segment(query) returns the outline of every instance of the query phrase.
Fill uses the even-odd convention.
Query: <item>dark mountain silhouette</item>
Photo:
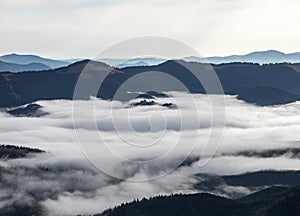
[[[145,92],[153,90],[158,92],[169,91],[184,91],[185,89],[171,82],[170,76],[174,77],[181,81],[188,89],[191,93],[205,93],[204,88],[195,77],[186,67],[192,68],[205,76],[203,72],[210,66],[206,64],[169,61],[157,66],[135,67],[130,67],[122,69],[118,69],[112,68],[104,63],[85,60],[70,65],[66,67],[40,72],[12,73],[0,73],[0,107],[11,107],[18,106],[39,100],[56,99],[72,99],[75,86],[81,71],[85,68],[87,72],[85,80],[87,90],[92,84],[97,84],[99,79],[104,78],[106,71],[112,71],[105,79],[99,91],[96,95],[80,95],[81,99],[89,99],[90,96],[97,96],[104,99],[113,99],[116,92],[122,83],[136,75],[146,72],[147,76],[140,77],[137,82],[133,83],[131,91],[141,91]],[[216,72],[223,86],[225,93],[236,95],[243,100],[260,105],[268,105],[283,104],[296,101],[300,99],[300,88],[299,84],[300,80],[300,64],[280,64],[262,65],[247,63],[232,63],[211,66]],[[121,99],[132,99],[132,95],[123,92]],[[160,73],[153,73],[153,71],[159,71]]]
[[[245,101],[249,103],[252,103],[264,106],[271,105],[284,104],[292,102],[299,100],[299,95],[292,94],[282,90],[272,87],[267,87],[257,86],[259,87],[249,88],[243,88],[239,91],[238,96],[237,98]]]
[[[238,175],[231,175],[223,176],[223,178],[226,182],[228,185],[235,186],[253,187],[260,186],[273,186],[277,185],[286,186],[296,186],[300,185],[300,171],[275,171],[269,170],[271,171],[262,171],[246,173]]]
[[[8,63],[21,64],[25,64],[38,63],[46,65],[51,68],[57,68],[61,67],[66,66],[70,63],[66,61],[67,62],[51,59],[45,58],[35,55],[21,55],[13,53],[13,54],[6,55],[0,56],[0,61],[3,61]],[[44,70],[46,69],[41,69]]]
[[[253,216],[281,216],[300,215],[300,208],[299,204],[300,200],[300,187],[289,188],[281,187],[272,187],[261,191],[239,199],[235,199],[235,200],[208,194],[197,194],[183,195],[161,196],[148,199],[144,199],[140,201],[135,200],[135,201],[108,210],[98,215],[115,216],[123,215],[124,216],[133,216],[142,215],[146,216],[163,215],[181,216],[182,215],[197,216],[201,215],[218,216],[238,216],[242,215]]]
[[[36,63],[22,64],[10,63],[2,61],[0,61],[0,72],[16,72],[33,71],[39,71],[46,70],[50,69],[50,67],[44,64],[40,63]]]

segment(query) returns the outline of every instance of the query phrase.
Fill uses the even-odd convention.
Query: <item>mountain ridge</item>
[[[183,60],[189,62],[194,62],[215,64],[234,63],[240,62],[243,63],[271,64],[280,63],[300,63],[300,52],[289,53],[285,53],[275,50],[267,50],[265,51],[257,51],[242,55],[215,56],[204,57],[194,56],[190,56],[184,57],[177,60]],[[66,66],[75,62],[85,60],[80,58],[74,59],[60,60],[42,57],[38,55],[30,54],[19,54],[13,53],[0,56],[0,61],[11,63],[20,64],[41,63],[48,66],[53,69],[61,67]],[[173,59],[169,59],[158,57],[137,57],[128,59],[124,58],[107,58],[95,59],[95,61],[103,62],[113,67],[120,68],[120,69],[128,67],[143,66],[153,66],[161,64],[167,61]]]
[[[0,56],[0,61],[17,64],[25,64],[38,63],[46,65],[51,68],[53,69],[61,67],[66,66],[70,63],[69,62],[65,62],[63,61],[46,58],[36,55],[28,54],[20,55],[22,54],[11,53],[13,54],[9,54]]]
[[[167,80],[163,75],[166,74],[178,79],[186,86],[191,93],[206,93],[202,85],[187,68],[192,67],[197,71],[207,68],[209,64],[169,61],[156,66],[147,66],[131,67],[119,69],[108,66],[107,64],[88,60],[84,60],[64,67],[56,69],[38,72],[8,73],[0,73],[0,107],[13,107],[22,105],[39,100],[64,99],[73,99],[74,90],[78,79],[84,68],[88,73],[87,82],[94,83],[109,72],[113,72],[106,77],[97,95],[85,95],[82,99],[88,99],[92,96],[99,97],[103,99],[113,99],[114,96],[120,85],[132,77],[145,72],[154,71],[162,72],[159,75],[150,73],[149,76],[142,78],[131,87],[144,91],[154,90],[158,92],[171,91],[184,91],[184,89],[176,88],[171,84],[166,84]],[[285,64],[261,65],[250,63],[229,63],[231,64],[213,65],[212,66],[220,80],[225,94],[235,95],[242,100],[255,104],[264,106],[291,103],[300,100],[300,89],[299,85],[300,79],[300,64]],[[126,97],[131,95],[124,92]]]
[[[300,61],[300,52],[289,53],[285,53],[275,50],[267,50],[265,51],[258,51],[252,52],[244,55],[240,55],[218,56],[214,56],[203,58],[205,57],[199,57],[193,56],[182,58],[185,60],[190,61],[203,62],[207,62],[213,64],[231,63],[236,62],[240,62],[255,63],[262,64],[283,63],[299,63]]]
[[[237,216],[241,215],[256,216],[277,216],[299,215],[300,211],[299,203],[300,199],[300,186],[290,188],[286,187],[271,187],[249,195],[238,199],[231,199],[206,193],[186,194],[187,195],[179,194],[168,196],[159,196],[147,199],[135,200],[129,203],[124,203],[119,206],[107,210],[100,214],[94,216],[129,216],[142,215],[146,216],[163,215],[185,215],[196,216],[200,215],[221,216],[219,215],[228,216]]]
[[[0,60],[0,72],[11,72],[15,73],[19,72],[36,71],[40,71],[52,69],[50,67],[46,65],[41,63],[37,63],[21,64],[11,63],[5,62]]]

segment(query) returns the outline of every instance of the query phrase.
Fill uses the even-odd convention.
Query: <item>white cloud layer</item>
[[[159,106],[152,106],[128,108],[128,104],[115,102],[113,106],[115,110],[114,120],[118,127],[118,132],[114,127],[110,113],[111,102],[95,99],[80,102],[81,112],[77,121],[80,130],[85,131],[87,143],[97,142],[99,135],[108,144],[112,151],[130,160],[146,160],[145,165],[138,165],[130,161],[120,164],[108,155],[102,153],[103,146],[93,149],[105,165],[129,179],[149,178],[169,172],[175,163],[185,157],[192,144],[194,134],[199,133],[199,139],[195,148],[190,157],[195,158],[193,163],[180,167],[169,174],[155,180],[139,182],[125,181],[120,181],[95,170],[81,152],[73,129],[72,110],[72,101],[62,100],[36,102],[43,106],[43,110],[51,114],[40,118],[31,118],[27,117],[17,118],[0,112],[0,131],[1,143],[39,148],[48,152],[28,159],[19,159],[7,161],[1,161],[1,166],[17,170],[19,183],[12,175],[6,175],[7,181],[17,185],[19,192],[2,189],[0,194],[8,195],[13,193],[16,200],[18,195],[29,202],[37,196],[41,203],[54,215],[69,214],[86,214],[99,213],[107,208],[136,198],[181,192],[188,193],[196,192],[192,185],[198,181],[193,175],[199,173],[234,174],[267,169],[300,169],[300,160],[286,156],[271,158],[249,158],[242,156],[233,156],[237,152],[247,150],[254,150],[258,151],[294,147],[299,147],[300,136],[298,132],[300,128],[300,102],[280,106],[268,107],[259,107],[247,104],[238,100],[233,96],[226,96],[227,105],[226,110],[227,126],[220,146],[214,158],[203,167],[199,167],[198,158],[210,133],[210,108],[206,95],[195,95],[200,124],[190,124],[184,130],[180,130],[180,114],[187,119],[193,118],[192,105],[185,93],[172,92],[179,109],[175,110]],[[99,132],[90,126],[95,120],[87,118],[86,107],[92,103],[96,104],[95,117]],[[146,163],[150,159],[157,158],[170,150],[175,145],[179,148],[157,163]],[[162,135],[163,139],[155,144],[142,148],[126,144],[121,138],[128,140],[135,144],[144,146],[160,138]],[[132,132],[125,120],[128,112],[133,124],[137,131]],[[6,199],[0,206],[12,203],[12,199]],[[155,116],[150,118],[153,128],[149,131],[149,116]],[[33,172],[29,175],[24,170],[24,166]],[[215,150],[208,146],[207,155]],[[183,138],[178,142],[179,134]],[[40,171],[49,168],[49,172]],[[39,194],[32,197],[27,194]],[[160,99],[164,102],[170,99]],[[248,189],[238,188],[243,191]],[[212,96],[216,98],[221,96]]]

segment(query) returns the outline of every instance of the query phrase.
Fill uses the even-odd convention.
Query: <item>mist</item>
[[[211,95],[214,100],[226,100],[226,126],[217,121],[213,126],[216,131],[220,130],[221,137],[215,137],[220,143],[219,145],[207,146],[208,139],[215,135],[212,131],[212,110],[207,95],[193,95],[194,103],[187,93],[167,92],[172,97],[156,99],[158,103],[175,103],[178,109],[171,109],[159,105],[131,107],[132,101],[125,103],[92,98],[88,101],[77,101],[76,125],[74,125],[74,101],[62,100],[36,101],[48,115],[39,118],[29,117],[14,117],[0,111],[0,130],[1,144],[17,145],[42,149],[47,152],[26,158],[0,161],[2,172],[0,208],[6,208],[17,203],[26,203],[30,205],[40,205],[50,215],[89,214],[99,213],[110,207],[138,198],[175,193],[193,193],[200,192],[192,186],[200,180],[194,176],[198,173],[235,174],[261,170],[296,170],[300,168],[300,160],[287,154],[269,158],[240,156],[238,152],[251,150],[260,151],[289,148],[300,148],[300,109],[300,102],[277,106],[261,107],[245,103],[234,96]],[[250,193],[246,188],[228,188],[225,190],[238,190],[242,193]],[[95,108],[92,116],[88,111],[91,104]],[[107,154],[108,148],[111,154]]]

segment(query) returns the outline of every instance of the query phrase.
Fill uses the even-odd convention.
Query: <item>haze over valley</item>
[[[200,216],[300,216],[300,31],[297,24],[300,19],[300,0],[187,0],[183,1],[165,0],[59,0],[0,0],[0,216]]]

